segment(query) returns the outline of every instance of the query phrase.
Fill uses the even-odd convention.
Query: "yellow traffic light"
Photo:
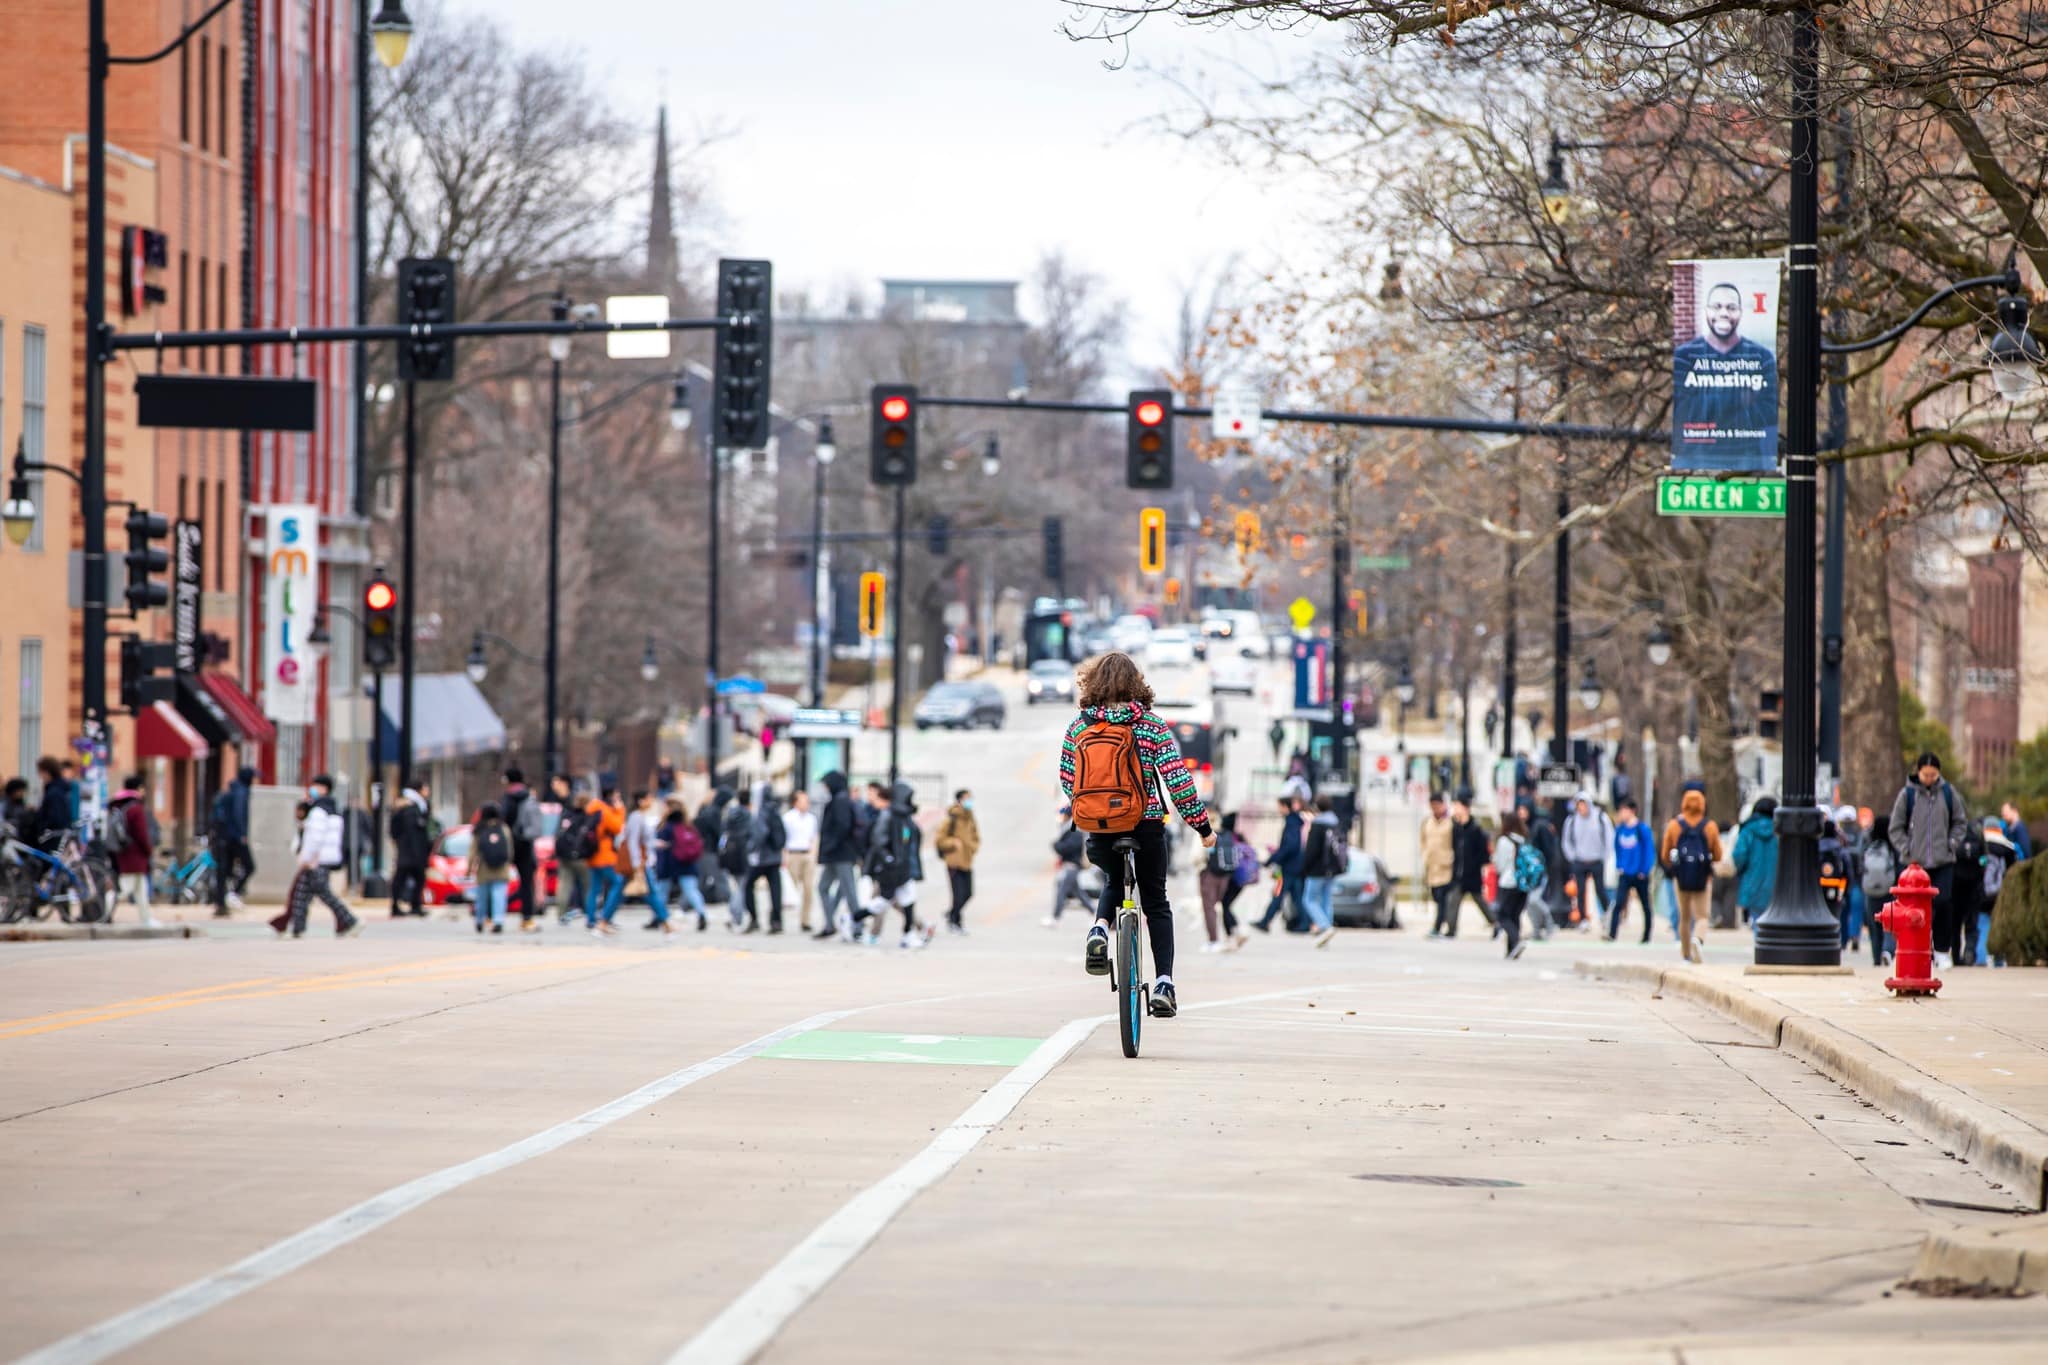
[[[1259,516],[1255,511],[1242,510],[1236,514],[1234,522],[1234,533],[1237,552],[1242,557],[1249,557],[1259,548],[1261,529]]]
[[[1179,605],[1182,587],[1180,578],[1170,577],[1166,581],[1164,587],[1165,601],[1167,605]]]
[[[878,638],[883,634],[886,617],[885,600],[886,582],[884,573],[872,571],[862,574],[860,584],[860,632],[866,638]]]
[[[1148,576],[1164,572],[1166,555],[1166,513],[1161,507],[1147,507],[1140,511],[1140,571]]]

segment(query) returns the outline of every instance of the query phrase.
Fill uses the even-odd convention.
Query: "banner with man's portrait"
[[[1674,390],[1672,408],[1672,468],[1676,470],[1776,474],[1779,442],[1779,390],[1776,352],[1781,261],[1770,258],[1673,262]]]

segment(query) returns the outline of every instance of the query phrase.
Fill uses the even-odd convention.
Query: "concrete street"
[[[1565,934],[1506,964],[1474,920],[1455,944],[1426,941],[1412,909],[1405,932],[1347,932],[1325,951],[1277,932],[1234,954],[1204,955],[1192,879],[1176,885],[1183,1017],[1150,1024],[1139,1061],[1119,1055],[1104,981],[1079,969],[1080,917],[1046,929],[1062,708],[1028,709],[1014,690],[1004,731],[905,736],[905,762],[931,811],[953,785],[973,787],[985,842],[967,936],[908,951],[710,932],[661,941],[629,907],[612,942],[567,929],[479,940],[462,921],[371,922],[362,939],[274,942],[258,922],[237,921],[200,940],[0,944],[1,1256],[9,1267],[0,1356],[53,1360],[921,1361],[926,1360],[2015,1360],[2040,1358],[2042,1301],[1926,1298],[1894,1289],[1929,1231],[2013,1218],[2010,1192],[1753,1033],[1689,1000],[1573,974],[1586,955],[1676,962],[1667,938],[1641,949]],[[924,915],[943,914],[944,882],[930,851]],[[1731,935],[1711,955],[1733,962],[1747,949]]]

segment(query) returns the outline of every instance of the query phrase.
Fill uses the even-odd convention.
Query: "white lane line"
[[[398,1185],[220,1270],[20,1358],[18,1365],[84,1365],[99,1362],[287,1274],[371,1232],[449,1191],[551,1152],[644,1109],[793,1036],[826,1026],[867,1009],[892,1007],[877,1005],[820,1013],[757,1038],[717,1056],[669,1074],[608,1103],[503,1148]]]
[[[792,1318],[859,1256],[917,1195],[943,1177],[991,1131],[1096,1027],[1115,1018],[1110,1014],[1071,1019],[910,1160],[845,1203],[671,1356],[669,1365],[743,1365],[763,1350]],[[1339,988],[1325,984],[1183,1006],[1182,1013],[1305,995]]]

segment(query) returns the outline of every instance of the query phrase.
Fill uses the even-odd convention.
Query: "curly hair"
[[[1084,662],[1079,670],[1078,681],[1079,704],[1083,707],[1109,706],[1124,704],[1150,710],[1154,703],[1154,694],[1137,665],[1126,653],[1112,650]]]

